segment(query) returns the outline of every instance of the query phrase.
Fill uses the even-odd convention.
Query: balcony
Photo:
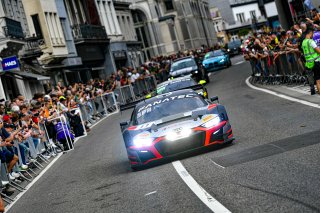
[[[24,34],[23,29],[20,22],[16,21],[12,19],[6,18],[8,17],[2,17],[4,18],[0,18],[1,19],[0,22],[6,26],[1,27],[3,28],[4,35],[8,38],[24,39],[25,35]]]
[[[26,43],[21,51],[20,59],[33,59],[39,57],[43,54],[42,50],[45,45],[45,43],[44,39],[40,39],[36,37],[29,37],[31,38],[26,38]]]
[[[252,25],[259,25],[264,23],[268,20],[263,16],[262,16],[258,17],[258,18],[254,20],[255,19],[249,19],[245,20],[245,22],[236,21],[235,24],[231,25],[229,25],[226,27],[228,31],[229,30],[243,27],[252,27]]]
[[[95,42],[93,43],[99,42],[106,43],[104,42],[109,42],[106,32],[105,28],[103,26],[84,24],[79,24],[81,25],[76,25],[72,26],[72,30],[74,39],[76,44],[86,42]]]
[[[258,0],[229,0],[231,8],[232,7],[236,7],[245,5],[254,3],[258,3]]]

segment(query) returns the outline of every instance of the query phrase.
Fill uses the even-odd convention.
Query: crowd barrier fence
[[[74,140],[87,135],[86,125],[93,124],[102,118],[110,116],[114,114],[119,113],[120,109],[119,105],[129,103],[137,100],[155,89],[157,84],[156,78],[153,75],[142,80],[138,80],[136,84],[124,86],[117,89],[113,92],[102,94],[80,104],[69,112],[58,112],[58,117],[42,121],[37,123],[39,136],[31,136],[24,140],[25,141],[14,140],[12,153],[13,151],[18,158],[18,162],[11,171],[9,171],[6,162],[1,162],[1,168],[0,176],[1,180],[0,185],[3,188],[9,186],[20,192],[26,190],[26,184],[16,182],[10,179],[9,175],[12,171],[18,173],[22,179],[30,183],[44,167],[50,163],[50,158],[58,155],[58,146],[62,151],[67,152],[74,150]],[[9,204],[15,200],[1,191],[0,193],[4,201]],[[23,170],[22,166],[28,163],[28,168]],[[64,143],[59,139],[59,136],[65,139]],[[54,133],[52,136],[52,129],[54,125]],[[8,148],[5,147],[0,147],[0,150]]]
[[[251,66],[252,70],[253,82],[263,84],[271,84],[276,85],[285,84],[289,85],[296,84],[308,84],[308,78],[305,71],[304,64],[302,60],[300,52],[283,52],[276,56],[271,53],[266,57],[257,59],[255,58],[251,58],[249,59]]]

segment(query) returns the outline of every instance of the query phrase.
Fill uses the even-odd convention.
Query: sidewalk
[[[251,82],[254,86],[261,88],[270,90],[274,92],[292,97],[298,99],[306,101],[320,105],[320,95],[317,94],[312,96],[310,94],[310,87],[306,85],[307,86],[301,85],[268,85],[258,84],[254,84]]]

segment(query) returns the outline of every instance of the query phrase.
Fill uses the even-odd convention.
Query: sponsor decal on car
[[[186,94],[175,96],[173,96],[161,99],[162,100],[154,101],[154,102],[143,106],[138,110],[138,114],[137,116],[138,118],[145,114],[145,113],[151,112],[151,108],[155,106],[163,103],[172,101],[177,99],[194,98],[198,95],[190,93],[192,94]],[[160,96],[160,98],[162,97],[166,97],[164,96]],[[142,112],[142,111],[144,111],[143,115]],[[166,95],[167,97],[167,94]],[[148,109],[148,112],[147,111]]]

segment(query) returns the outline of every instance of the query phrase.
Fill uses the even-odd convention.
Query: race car
[[[170,67],[169,76],[170,77],[176,78],[178,77],[191,75],[196,81],[201,81],[199,80],[205,79],[209,84],[210,80],[210,77],[209,79],[208,73],[205,72],[201,64],[197,63],[197,62],[193,56],[187,56],[189,57],[180,58],[173,61]]]
[[[159,95],[170,92],[189,88],[194,90],[205,98],[208,98],[208,94],[207,89],[203,87],[206,83],[206,81],[205,80],[201,80],[198,84],[191,76],[187,76],[185,77],[181,77],[163,82],[164,83],[159,84],[154,92],[150,93],[146,96],[146,98],[150,98],[154,96]]]
[[[232,64],[231,60],[229,56],[225,51],[221,49],[222,50],[218,50],[210,52],[206,54],[204,59],[202,63],[204,68],[207,73],[209,72],[213,72],[221,68],[226,67],[230,67]]]
[[[222,144],[231,143],[234,139],[232,130],[225,107],[219,104],[213,102],[218,101],[218,97],[214,97],[209,100],[204,98],[192,89],[186,89],[167,93],[136,103],[119,107],[122,111],[130,108],[134,108],[130,121],[124,122],[120,124],[124,141],[128,156],[129,161],[133,170],[140,169],[150,164],[188,151],[206,148],[216,144]]]

